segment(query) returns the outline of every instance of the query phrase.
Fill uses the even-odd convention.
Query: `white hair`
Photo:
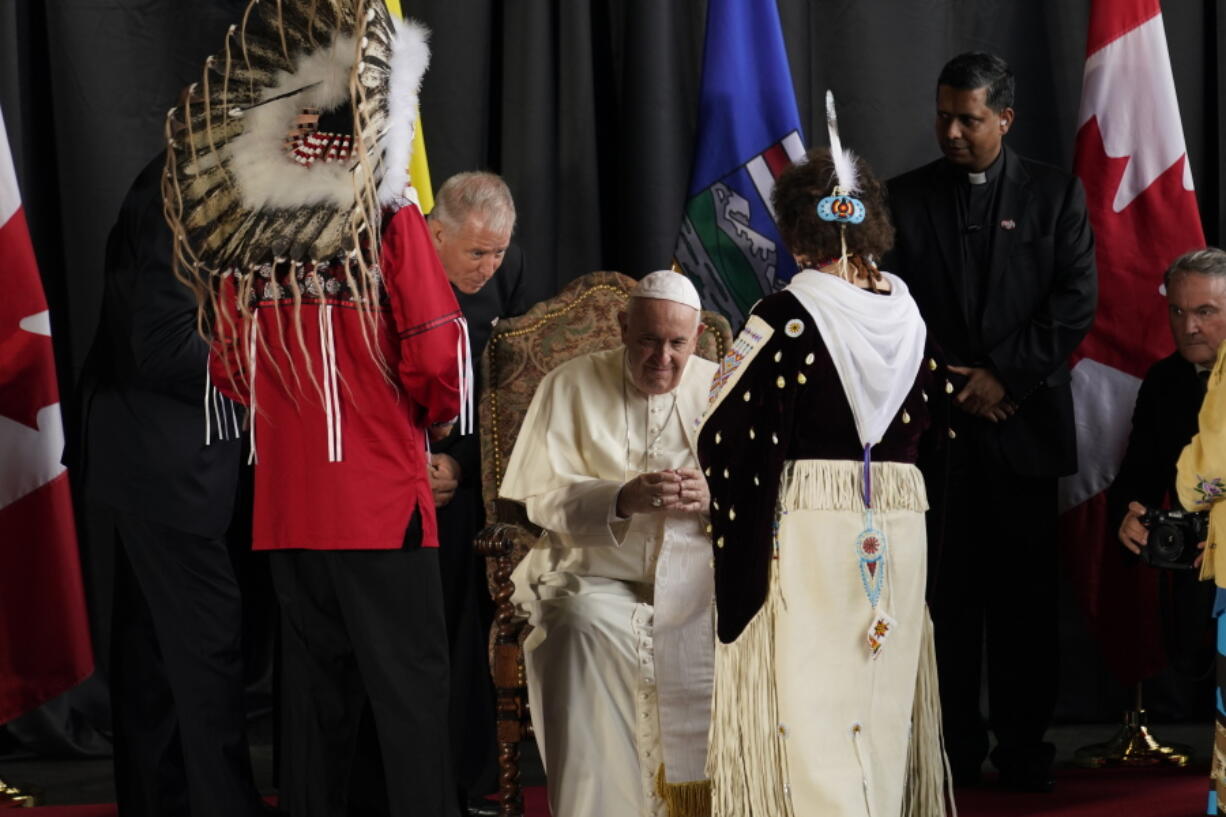
[[[512,232],[516,221],[516,211],[510,190],[499,175],[487,172],[471,171],[454,174],[438,190],[431,216],[450,228],[461,228],[469,219],[477,219],[485,228],[497,233]]]

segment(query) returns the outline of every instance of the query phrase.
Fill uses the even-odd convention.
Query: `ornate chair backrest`
[[[618,272],[592,272],[571,282],[556,296],[533,306],[525,315],[500,321],[491,335],[481,361],[482,381],[485,385],[479,405],[482,460],[482,483],[487,523],[498,521],[495,498],[522,422],[540,379],[555,367],[577,356],[616,347],[622,343],[617,316],[625,307],[635,280]],[[722,315],[704,310],[702,319],[707,328],[699,337],[697,354],[710,360],[721,361],[731,344],[729,323]]]

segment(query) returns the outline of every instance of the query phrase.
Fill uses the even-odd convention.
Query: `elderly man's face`
[[[1179,272],[1173,276],[1167,291],[1168,311],[1172,333],[1179,353],[1192,364],[1210,365],[1215,362],[1218,348],[1226,338],[1226,276]]]
[[[940,148],[949,162],[968,172],[981,172],[991,165],[1001,151],[1003,137],[1010,127],[1014,117],[1013,108],[1006,108],[998,113],[987,106],[987,88],[961,90],[945,85],[938,86],[935,130]]]
[[[674,301],[650,298],[632,298],[627,311],[619,316],[623,342],[626,348],[629,373],[634,386],[646,394],[666,394],[678,385],[687,362],[695,348],[699,325],[698,310]]]
[[[431,219],[430,228],[435,247],[450,282],[460,291],[469,295],[477,293],[493,276],[501,265],[510,241],[511,229],[501,232],[489,229],[484,222],[470,216],[460,227],[451,227],[436,219]]]

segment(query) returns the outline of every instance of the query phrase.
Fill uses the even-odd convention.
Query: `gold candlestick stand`
[[[1124,713],[1124,721],[1116,735],[1107,742],[1088,745],[1077,750],[1074,756],[1074,763],[1085,768],[1170,766],[1183,767],[1190,762],[1191,748],[1182,744],[1164,744],[1151,733],[1147,724],[1147,715],[1142,703],[1142,687],[1139,682],[1136,686],[1135,708]]]
[[[36,805],[36,798],[31,794],[25,792],[4,782],[1,778],[0,781],[0,809],[25,808],[29,808]]]

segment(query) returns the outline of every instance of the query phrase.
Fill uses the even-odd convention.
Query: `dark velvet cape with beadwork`
[[[792,294],[785,291],[766,297],[751,312],[775,330],[724,388],[730,388],[707,417],[699,436],[698,454],[710,487],[718,635],[723,644],[734,641],[767,598],[780,480],[787,460],[822,459],[863,461],[863,454],[851,409],[827,347],[809,313]],[[922,464],[929,479],[940,478],[938,463],[949,433],[949,394],[945,370],[930,340],[914,385],[881,441],[872,448],[872,460]],[[734,362],[735,349],[721,367],[721,376]]]

